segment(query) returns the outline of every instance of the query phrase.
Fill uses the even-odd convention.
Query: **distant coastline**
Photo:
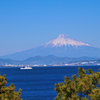
[[[41,66],[45,67],[52,66],[85,66],[96,65],[100,65],[100,60],[99,58],[87,57],[72,58],[66,57],[59,57],[52,55],[47,56],[43,57],[45,56],[38,56],[29,58],[25,60],[20,61],[16,60],[6,59],[0,59],[0,66],[9,67],[9,66],[12,67],[22,67],[27,65],[28,66],[37,67],[41,67]]]

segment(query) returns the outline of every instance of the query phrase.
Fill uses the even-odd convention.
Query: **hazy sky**
[[[100,48],[100,0],[0,0],[0,56],[3,55],[12,53],[25,50],[44,44],[58,36],[60,34],[66,34],[75,39],[96,46]]]

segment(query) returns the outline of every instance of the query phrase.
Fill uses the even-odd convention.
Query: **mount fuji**
[[[60,35],[56,38],[50,41],[46,44],[45,45],[45,46],[49,46],[52,45],[50,46],[55,47],[68,46],[77,46],[75,47],[80,46],[91,46],[88,44],[86,44],[82,42],[78,41],[76,41],[76,40],[71,38],[67,35],[62,34]]]
[[[9,59],[7,58],[17,60],[22,60],[26,59],[30,57],[39,56],[44,56],[53,55],[61,57],[81,57],[85,56],[90,57],[100,57],[100,49],[96,47],[89,45],[91,44],[81,42],[69,37],[70,36],[62,34],[60,35],[54,39],[45,44],[41,46],[30,49],[25,51],[19,52],[12,54],[3,56],[0,58]]]

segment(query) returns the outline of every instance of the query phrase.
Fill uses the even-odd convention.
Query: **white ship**
[[[21,68],[19,69],[32,69],[32,67],[26,66]]]

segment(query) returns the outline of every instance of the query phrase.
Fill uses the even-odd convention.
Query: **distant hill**
[[[34,64],[32,65],[37,64],[41,65],[45,64],[49,65],[49,64],[53,65],[54,64],[61,64],[74,62],[87,61],[94,60],[97,58],[87,57],[83,57],[75,58],[63,57],[59,57],[52,55],[48,55],[50,56],[38,56],[32,57],[22,61],[23,64]]]
[[[39,56],[37,55],[41,56],[44,56],[53,55],[61,57],[81,57],[85,56],[90,57],[100,57],[100,49],[90,45],[88,43],[84,43],[71,38],[67,35],[62,34],[60,35],[56,38],[41,46],[24,51],[20,52],[19,52],[9,55],[2,56],[1,58],[8,59],[20,60],[24,60],[30,57]]]
[[[16,64],[20,62],[20,61],[8,59],[4,59],[0,58],[0,65],[7,64]]]
[[[85,61],[83,62],[87,61],[90,62],[88,61],[93,61],[97,59],[98,58],[86,57],[73,58],[65,57],[59,57],[52,55],[48,55],[50,56],[39,56],[31,57],[25,60],[18,60],[4,59],[0,59],[0,65],[10,64],[19,65],[45,65],[43,64],[49,65],[53,65],[57,64],[60,65],[58,64],[64,65],[62,64],[77,62],[81,62]],[[99,58],[98,61],[100,61]]]

